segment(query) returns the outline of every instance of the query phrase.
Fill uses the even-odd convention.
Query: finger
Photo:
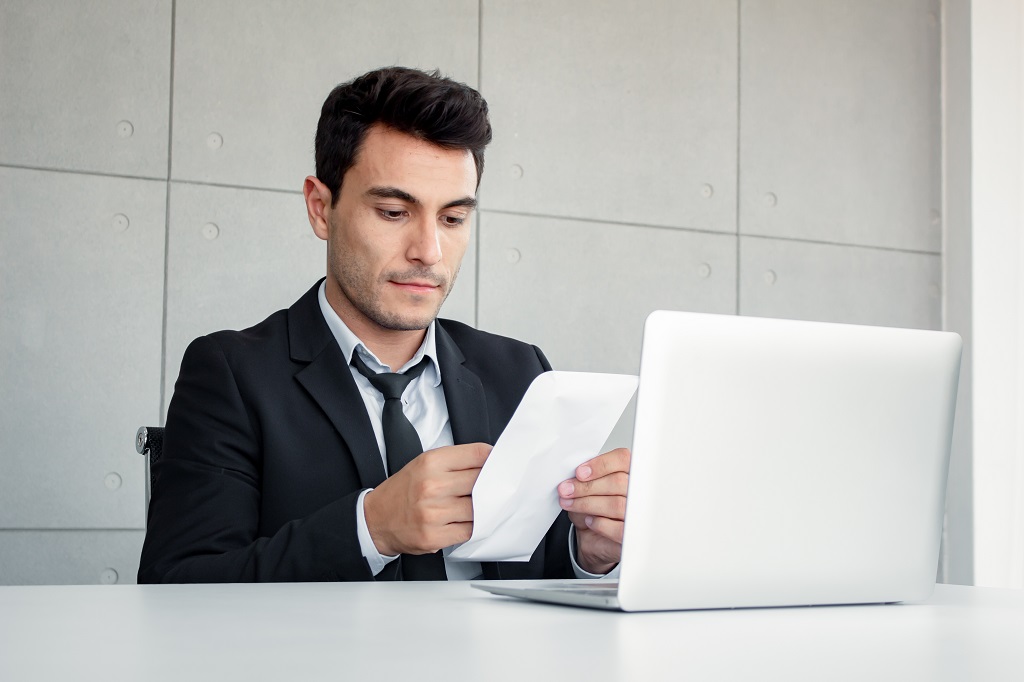
[[[585,531],[589,529],[586,524],[587,515],[582,513],[578,514],[569,512],[568,515],[572,523],[575,527],[581,531]]]
[[[620,495],[625,496],[627,492],[629,475],[624,472],[614,472],[614,473],[589,481],[581,481],[573,478],[558,485],[558,496],[565,498],[576,498],[594,495]]]
[[[490,444],[482,443],[468,444],[442,447],[425,452],[417,457],[423,459],[424,464],[433,469],[440,471],[454,471],[481,468],[486,460],[492,448]]]
[[[411,482],[410,492],[414,500],[436,507],[445,504],[448,499],[466,496],[470,495],[481,469],[470,469],[468,470],[435,472],[430,470],[420,472]],[[409,467],[405,467],[387,480],[391,480],[404,475],[414,476],[406,471]]]
[[[439,546],[446,547],[468,541],[472,535],[473,526],[473,522],[460,522],[448,524],[444,527],[439,534],[440,541]]]
[[[584,556],[589,557],[589,562],[594,568],[593,572],[600,573],[605,573],[612,567],[620,562],[622,551],[622,544],[584,528],[577,531],[578,535],[578,561],[584,561]]]
[[[602,477],[615,472],[629,472],[630,452],[627,448],[619,448],[598,456],[578,466],[576,470],[576,478],[581,481],[587,481]]]
[[[586,515],[583,520],[584,526],[588,529],[605,538],[621,545],[623,537],[624,526],[624,522],[620,520],[614,520],[606,517]]]
[[[473,516],[472,498],[468,496],[447,498],[442,501],[437,500],[421,508],[418,520],[424,529],[430,532],[434,532],[451,524],[458,523],[472,522]]]
[[[432,553],[440,549],[467,541],[472,536],[472,522],[455,522],[433,528],[425,535],[418,546],[405,548],[402,553],[421,554]]]
[[[445,525],[464,523],[468,523],[472,524],[473,518],[473,509],[472,498],[468,496],[455,498],[449,505],[449,522]]]
[[[479,476],[481,469],[467,469],[456,471],[448,472],[439,477],[444,486],[439,488],[439,494],[448,497],[461,497],[470,495]]]
[[[560,498],[559,503],[562,508],[573,513],[599,516],[622,521],[625,517],[626,497],[618,495],[610,495],[608,496],[591,496],[574,499],[570,498]]]

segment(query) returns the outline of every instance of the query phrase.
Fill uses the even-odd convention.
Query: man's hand
[[[370,535],[378,551],[383,555],[432,553],[444,547],[467,541],[472,535],[473,508],[470,494],[492,446],[483,443],[438,448],[421,454],[366,495],[364,499],[364,513]]]
[[[576,470],[576,478],[559,483],[558,490],[561,507],[569,512],[569,516],[576,529],[578,541],[578,562],[581,568],[593,574],[605,574],[617,565],[621,557],[621,546],[623,535],[630,456],[630,451],[624,447],[600,455],[580,465]]]

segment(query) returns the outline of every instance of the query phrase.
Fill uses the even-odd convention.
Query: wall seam
[[[740,316],[741,292],[741,231],[740,227],[741,157],[741,85],[740,81],[741,73],[741,0],[737,0],[736,7],[737,26],[736,45],[736,53],[737,57],[736,66],[736,166],[735,210],[736,238],[736,262],[735,285],[735,297],[736,301],[735,314]]]
[[[168,181],[173,183],[206,187],[212,187],[228,189],[235,189],[249,191],[269,192],[274,193],[302,196],[302,191],[295,191],[297,190],[254,186],[238,185],[226,183],[209,182],[198,180],[175,179]]]
[[[26,170],[51,173],[58,173],[88,175],[109,178],[136,180],[142,180],[160,182],[166,182],[166,178],[159,176],[131,175],[112,173],[103,171],[37,166],[22,164],[0,163],[0,168],[5,168],[17,170]]]
[[[940,281],[941,285],[940,306],[940,329],[949,330],[949,314],[948,305],[949,289],[948,285],[949,279],[948,259],[950,212],[947,204],[948,188],[946,143],[948,139],[947,94],[948,84],[946,27],[947,17],[947,0],[941,0],[940,5],[939,54],[939,152],[940,160],[939,199],[941,210],[940,237]],[[948,583],[951,567],[950,544],[949,487],[948,483],[944,505],[939,558],[936,583]],[[953,454],[951,445],[951,459]]]
[[[562,220],[601,225],[634,227],[700,235],[712,235],[725,237],[736,236],[736,233],[697,228],[625,222],[587,217],[564,216],[487,208],[486,212],[503,215],[550,220]],[[771,240],[775,241],[846,248],[865,249],[876,251],[913,255],[940,256],[942,252],[866,244],[847,243],[782,236],[749,234],[744,236],[749,239]]]
[[[43,528],[25,527],[0,528],[0,534],[9,533],[43,533],[66,532],[95,532],[99,533],[114,532],[143,532],[146,530],[145,526],[133,527],[117,527],[95,526],[93,527],[47,527]],[[0,581],[0,585],[7,584]]]
[[[481,280],[480,276],[482,228],[482,211],[478,211],[476,218],[477,228],[476,233],[474,274],[474,294],[473,327],[480,328],[480,306]],[[483,0],[478,0],[478,33],[477,56],[477,87],[479,92],[483,93],[482,80],[483,23]]]
[[[160,407],[157,419],[159,423],[163,424],[166,407],[165,401],[167,377],[166,359],[167,339],[169,263],[172,163],[173,117],[175,62],[176,16],[176,0],[171,1],[171,27],[168,119],[167,162],[165,212],[165,232],[163,270],[163,289],[161,335],[159,402]]]

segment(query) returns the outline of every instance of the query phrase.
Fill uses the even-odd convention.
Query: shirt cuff
[[[570,526],[568,542],[569,544],[569,553],[574,573],[577,579],[617,579],[619,575],[620,565],[618,564],[610,571],[606,574],[594,574],[587,571],[580,567],[576,559],[577,551],[577,539],[575,526]]]
[[[364,497],[373,489],[367,489],[362,491],[357,500],[356,510],[357,516],[357,534],[362,554],[368,563],[372,573],[375,576],[380,573],[387,564],[396,559],[398,555],[393,556],[383,555],[377,550],[367,526],[364,509]]]

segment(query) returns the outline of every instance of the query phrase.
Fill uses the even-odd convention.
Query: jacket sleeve
[[[375,579],[359,549],[355,506],[360,491],[355,491],[324,506],[308,516],[290,521],[268,536],[260,536],[262,449],[258,418],[241,393],[229,363],[215,337],[203,337],[193,342],[185,353],[166,421],[163,456],[154,466],[154,483],[138,577],[138,583],[364,580]]]

